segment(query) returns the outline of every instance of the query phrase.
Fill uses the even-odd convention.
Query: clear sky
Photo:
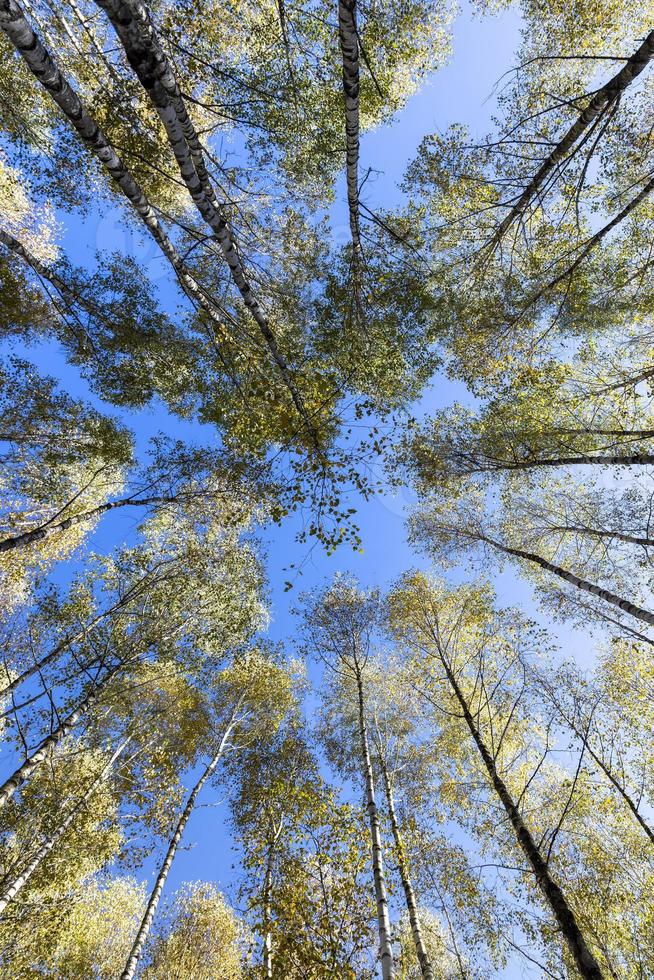
[[[396,121],[362,138],[362,167],[375,170],[365,188],[364,199],[369,206],[393,207],[402,197],[397,185],[424,135],[445,129],[453,122],[468,124],[473,134],[482,135],[490,126],[494,103],[493,89],[504,72],[513,65],[520,24],[518,16],[512,9],[492,18],[474,19],[466,7],[454,24],[453,54],[449,63],[414,96]],[[292,653],[294,624],[290,609],[301,591],[332,576],[337,571],[351,571],[365,584],[385,587],[408,567],[426,564],[423,557],[412,552],[406,541],[404,515],[411,502],[410,493],[387,493],[361,506],[358,517],[363,539],[363,555],[344,549],[330,558],[317,547],[310,553],[295,541],[293,524],[264,532],[272,609],[271,638],[285,641]],[[229,838],[224,826],[220,792],[208,788],[186,830],[184,848],[177,856],[167,886],[168,894],[182,881],[203,878],[228,887],[234,878]],[[84,220],[61,214],[63,248],[74,263],[91,265],[95,247],[118,249],[148,263],[150,274],[161,286],[163,303],[174,297],[153,245],[122,225],[116,214],[101,217],[93,214]],[[173,419],[161,408],[121,414],[136,436],[139,449],[143,451],[150,436],[164,429],[169,434],[206,442],[215,440],[213,429]],[[44,344],[20,352],[45,372],[60,378],[63,388],[98,405],[75,368],[68,366],[55,344]],[[139,516],[124,510],[104,517],[86,547],[102,552],[133,539]],[[502,603],[520,602],[527,610],[535,610],[529,586],[508,570],[494,579]],[[420,410],[428,412],[464,396],[461,389],[444,378],[437,377],[421,401]],[[590,656],[589,637],[559,630],[570,654],[585,662]],[[336,235],[347,227],[344,187],[340,186],[332,216]],[[290,594],[282,591],[289,563],[303,564],[303,574]],[[65,581],[75,569],[74,562],[57,569],[56,580]],[[512,965],[505,976],[525,975],[522,966]],[[151,875],[152,863],[144,870]]]

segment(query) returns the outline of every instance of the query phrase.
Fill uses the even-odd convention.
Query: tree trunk
[[[346,142],[346,176],[350,229],[355,259],[361,247],[360,239],[358,169],[359,157],[359,94],[360,90],[359,67],[359,49],[356,19],[356,0],[339,0],[338,12],[339,37],[343,66],[343,85],[345,104]]]
[[[493,246],[497,245],[515,219],[523,215],[527,207],[548,176],[572,148],[582,134],[605,109],[615,102],[631,83],[646,67],[654,55],[654,31],[652,31],[618,73],[597,91],[583,111],[539,168],[509,212],[501,222],[491,240]]]
[[[451,687],[459,704],[467,726],[481,756],[493,787],[503,806],[515,833],[517,842],[531,865],[538,885],[556,919],[581,976],[587,980],[602,980],[602,972],[594,956],[588,947],[574,915],[561,889],[550,874],[547,862],[541,854],[506,786],[497,771],[493,757],[486,746],[476,725],[469,707],[446,658],[439,649],[439,655]]]
[[[551,430],[554,435],[573,435],[577,436],[588,435],[596,435],[622,437],[634,437],[634,439],[649,439],[654,438],[654,429],[627,429],[621,428],[611,429],[588,426],[583,428],[574,429],[566,428],[559,428]]]
[[[638,374],[631,377],[626,377],[622,380],[603,387],[599,392],[603,394],[612,391],[621,389],[627,387],[634,387],[643,381],[651,379],[654,375],[654,366],[643,370]]]
[[[359,733],[371,840],[372,862],[376,901],[382,972],[382,980],[394,980],[394,968],[387,894],[383,864],[383,855],[379,816],[375,798],[374,780],[365,720],[363,687],[360,669],[356,666],[356,676],[358,695]]]
[[[533,459],[501,462],[486,466],[472,466],[464,472],[476,473],[510,471],[530,469],[545,467],[558,467],[570,465],[623,465],[627,466],[638,465],[654,465],[654,454],[639,453],[630,455],[568,456],[556,457],[548,459]]]
[[[434,980],[434,972],[424,940],[413,886],[410,875],[401,832],[396,814],[391,780],[386,761],[380,748],[378,756],[384,782],[388,809],[398,862],[398,866],[404,892],[409,919],[421,973],[423,980]]]
[[[50,266],[44,263],[17,239],[4,230],[0,228],[0,242],[27,264],[39,278],[49,282],[53,289],[66,299],[68,303],[78,305],[89,314],[102,320],[111,327],[114,327],[112,321],[108,319],[103,309],[90,299],[74,289]]]
[[[102,680],[93,682],[90,691],[48,737],[43,740],[38,747],[14,772],[0,787],[0,806],[3,806],[24,783],[38,766],[47,758],[49,754],[64,737],[69,734],[86,715],[96,702],[108,683],[125,664],[121,663],[108,670]]]
[[[126,739],[114,753],[100,773],[93,781],[84,794],[73,808],[41,846],[25,869],[0,893],[0,914],[22,889],[43,861],[62,837],[91,797],[103,782],[105,782],[115,762],[127,746],[130,739]]]
[[[650,626],[654,625],[654,614],[611,592],[587,581],[536,554],[507,546],[506,546],[480,533],[479,540],[490,545],[503,553],[523,559],[539,566],[578,588],[599,598],[617,607],[626,613]]]
[[[546,530],[554,532],[568,533],[573,534],[580,534],[601,539],[605,538],[618,540],[626,543],[640,546],[649,547],[654,546],[654,538],[631,535],[614,530],[601,530],[573,525],[553,525]]]
[[[104,503],[88,510],[71,516],[55,523],[47,523],[33,529],[14,536],[0,540],[0,553],[7,552],[19,548],[25,547],[59,532],[63,531],[99,516],[109,511],[126,506],[149,506],[159,503],[173,503],[177,498],[166,495],[158,495],[145,498],[138,498],[130,497]]]
[[[233,712],[221,740],[218,749],[191,792],[177,824],[155,883],[148,900],[147,906],[124,970],[120,980],[133,980],[136,972],[143,947],[149,933],[163,889],[187,823],[194,809],[196,800],[204,785],[215,770],[224,752],[230,735],[235,725],[239,704]]]
[[[99,6],[106,11],[122,44],[130,64],[154,105],[164,127],[181,176],[202,218],[212,230],[230,270],[233,281],[269,348],[297,409],[315,439],[313,426],[266,316],[251,287],[224,214],[216,199],[205,164],[203,150],[187,111],[182,94],[147,10],[140,0],[96,0]]]
[[[273,876],[274,841],[269,844],[267,857],[264,883],[263,922],[264,926],[263,965],[265,980],[272,980],[273,976],[272,944],[271,915]]]
[[[46,265],[17,239],[5,230],[0,229],[0,242],[12,252],[20,257],[25,263],[29,265],[38,276],[50,282],[57,291],[73,299],[73,293],[66,282],[50,267]]]

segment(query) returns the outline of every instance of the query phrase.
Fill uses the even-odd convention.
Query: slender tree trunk
[[[380,748],[378,756],[384,782],[388,809],[398,862],[398,866],[404,892],[409,919],[421,973],[423,980],[434,980],[434,972],[424,940],[414,891],[409,870],[404,844],[396,813],[391,779],[383,753]]]
[[[98,699],[108,683],[125,664],[123,662],[108,670],[101,680],[93,682],[89,691],[76,707],[18,768],[14,772],[0,787],[0,806],[4,805],[25,782],[63,738],[69,734],[88,713]]]
[[[654,625],[654,614],[611,592],[585,580],[534,553],[506,546],[482,534],[477,539],[506,554],[523,559],[539,566],[578,588],[599,598],[617,607],[626,613],[650,626]]]
[[[465,472],[476,473],[511,471],[531,469],[545,467],[559,467],[569,465],[584,465],[588,466],[603,465],[622,465],[626,466],[641,465],[654,465],[654,454],[643,453],[628,455],[564,456],[547,459],[535,459],[503,462],[486,466],[482,465],[469,467]]]
[[[338,12],[339,37],[343,66],[343,85],[345,104],[346,142],[346,175],[350,228],[355,258],[360,250],[359,191],[358,165],[359,161],[359,95],[360,89],[359,66],[359,49],[356,16],[356,0],[339,0]]]
[[[146,909],[125,967],[121,975],[121,980],[134,980],[142,950],[150,930],[164,886],[188,821],[194,809],[196,800],[204,785],[215,770],[224,752],[237,718],[237,713],[240,706],[239,702],[232,714],[216,752],[191,792],[177,824],[147,903]]]
[[[50,652],[16,677],[8,684],[0,690],[0,696],[5,698],[14,693],[17,688],[31,677],[40,672],[47,666],[59,657],[63,651],[86,636],[100,622],[114,610],[123,604],[117,602],[112,608],[98,615],[87,625],[74,634],[66,637],[54,646]],[[13,709],[0,713],[0,718],[4,718],[13,713]]]
[[[149,506],[160,503],[173,503],[177,498],[166,495],[156,495],[151,497],[141,498],[129,497],[114,501],[106,502],[90,509],[56,522],[43,524],[41,526],[14,536],[0,540],[0,553],[28,546],[34,543],[45,539],[53,534],[67,530],[84,522],[95,518],[112,510],[128,506]]]
[[[96,0],[99,6],[106,11],[122,44],[129,62],[154,105],[164,127],[181,176],[202,218],[212,230],[230,270],[233,281],[269,348],[297,409],[314,438],[315,432],[289,368],[280,350],[268,319],[252,289],[225,216],[216,199],[206,166],[202,147],[186,108],[182,94],[146,7],[138,0]]]
[[[599,393],[603,394],[612,391],[621,389],[627,387],[634,387],[643,381],[654,377],[654,366],[643,370],[638,374],[631,377],[627,377],[620,381],[607,385],[600,389]]]
[[[359,734],[371,840],[372,862],[376,901],[382,973],[383,980],[391,980],[395,977],[387,894],[383,864],[383,854],[379,815],[375,797],[374,780],[365,718],[363,686],[360,668],[356,666],[356,677],[358,696]]]
[[[650,547],[654,546],[654,538],[644,537],[626,534],[612,529],[606,530],[602,530],[573,525],[552,525],[548,530],[565,533],[580,534],[601,539],[605,538],[618,540],[626,543],[641,546]]]
[[[59,70],[51,56],[30,26],[16,0],[0,0],[0,25],[33,74],[48,92],[73,125],[85,143],[100,160],[120,187],[164,252],[170,255],[176,254],[147,199],[97,125],[87,112],[80,99]]]
[[[0,242],[13,253],[19,256],[25,263],[29,265],[38,276],[48,281],[59,292],[65,295],[70,299],[78,299],[65,281],[49,266],[44,263],[12,235],[0,228]]]
[[[467,726],[480,754],[492,784],[512,826],[518,843],[530,864],[539,887],[555,917],[581,976],[587,980],[602,980],[602,972],[594,956],[588,947],[574,915],[560,887],[551,876],[548,866],[524,821],[505,784],[499,775],[493,758],[482,738],[466,700],[460,688],[447,659],[439,649],[439,655],[451,687],[459,704]]]
[[[284,815],[280,814],[279,826],[275,827],[274,817],[270,815],[269,828],[270,836],[267,842],[267,851],[264,877],[263,898],[263,929],[264,939],[262,953],[262,963],[265,980],[273,980],[273,952],[272,919],[273,870],[276,847],[284,825]]]
[[[47,282],[70,304],[77,305],[89,314],[102,320],[112,328],[114,324],[107,316],[103,308],[74,288],[60,276],[52,266],[45,264],[32,252],[17,239],[4,230],[0,228],[0,242],[30,267],[37,276]]]
[[[273,980],[273,957],[271,924],[272,910],[273,868],[275,839],[269,843],[264,881],[263,912],[264,940],[262,957],[265,980]]]
[[[626,429],[622,428],[614,429],[605,429],[588,426],[584,428],[572,429],[561,428],[551,430],[554,435],[573,435],[577,436],[588,435],[596,435],[622,437],[634,437],[634,439],[649,439],[654,438],[654,429]]]
[[[654,55],[654,32],[652,30],[618,73],[597,91],[589,103],[541,165],[505,218],[501,222],[491,240],[493,246],[497,245],[516,218],[522,216],[531,201],[550,173],[561,163],[583,133],[606,108],[615,102],[631,83],[647,66]]]
[[[84,794],[73,808],[41,846],[25,869],[6,886],[0,895],[0,914],[22,889],[50,852],[66,832],[91,797],[107,778],[115,762],[127,746],[130,739],[126,739],[114,753],[100,773],[93,781]]]

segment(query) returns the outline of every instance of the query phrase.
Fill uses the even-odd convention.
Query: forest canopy
[[[0,980],[484,980],[495,977],[618,980],[654,978],[654,321],[654,3],[466,0],[247,0],[0,0],[0,727]]]

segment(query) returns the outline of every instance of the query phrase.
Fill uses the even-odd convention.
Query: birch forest
[[[0,980],[579,980],[654,980],[654,13],[649,0],[424,0],[0,0]]]

